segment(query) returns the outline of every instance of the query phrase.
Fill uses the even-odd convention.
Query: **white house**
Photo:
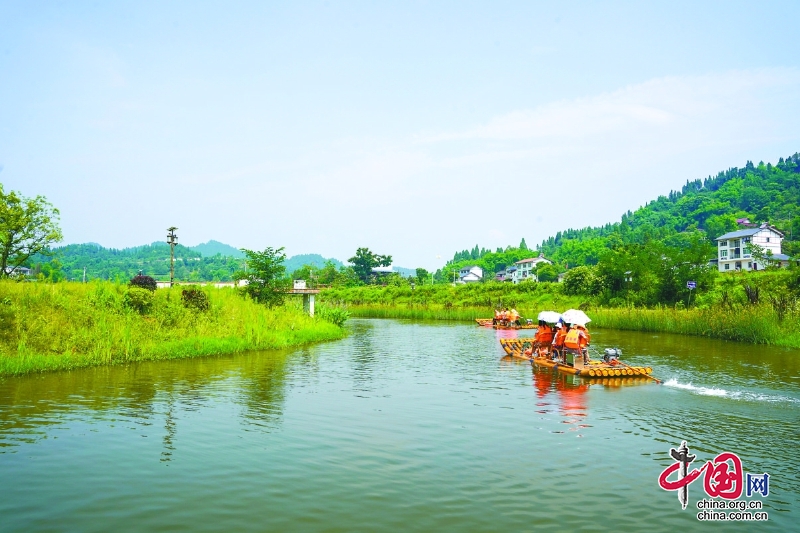
[[[464,283],[477,282],[483,280],[483,269],[476,265],[461,268],[459,272],[459,280]]]
[[[781,232],[768,224],[764,223],[757,227],[753,227],[727,233],[716,239],[718,252],[717,261],[719,272],[725,272],[741,270],[762,270],[766,265],[758,263],[749,252],[748,245],[752,243],[761,247],[765,252],[772,251],[772,261],[783,266],[788,266],[790,257],[781,253],[781,243],[784,236]]]
[[[541,253],[538,257],[532,258],[524,259],[515,263],[516,270],[512,273],[511,280],[514,284],[527,280],[538,281],[534,273],[535,269],[541,264],[552,264],[551,260],[547,260]]]
[[[19,266],[13,269],[11,266],[7,266],[5,270],[6,270],[6,274],[12,277],[26,277],[30,276],[32,272],[30,268]]]

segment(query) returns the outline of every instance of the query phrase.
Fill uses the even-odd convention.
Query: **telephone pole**
[[[177,236],[174,231],[179,228],[175,227],[168,228],[167,242],[170,246],[170,287],[172,287],[174,283],[174,248],[177,243]]]

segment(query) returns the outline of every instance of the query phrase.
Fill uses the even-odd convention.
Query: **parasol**
[[[541,311],[538,316],[538,320],[547,322],[548,323],[555,323],[559,321],[562,317],[560,313],[553,311]]]
[[[563,321],[572,324],[576,324],[584,326],[592,320],[582,311],[574,309],[569,309],[562,314]]]

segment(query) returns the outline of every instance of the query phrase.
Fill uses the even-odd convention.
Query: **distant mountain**
[[[287,273],[291,273],[300,268],[306,265],[311,265],[319,268],[323,268],[326,262],[330,261],[338,268],[342,267],[343,263],[336,259],[332,258],[327,259],[318,254],[301,254],[288,258],[284,263]]]
[[[188,248],[199,253],[204,257],[212,257],[218,254],[224,257],[243,258],[245,254],[238,249],[226,244],[214,240],[210,240],[206,243],[202,243]]]
[[[392,266],[393,271],[397,272],[403,277],[415,277],[416,275],[416,269],[406,268],[402,267]]]

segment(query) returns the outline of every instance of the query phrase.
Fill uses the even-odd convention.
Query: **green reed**
[[[273,349],[342,338],[345,334],[344,328],[318,317],[312,318],[305,314],[298,302],[290,301],[286,306],[270,309],[242,297],[233,289],[204,288],[211,305],[206,312],[185,307],[181,299],[181,288],[160,289],[132,305],[128,286],[108,282],[43,284],[2,281],[0,285],[0,375],[12,375],[99,365],[237,353],[250,350]]]
[[[638,331],[674,333],[715,338],[759,344],[768,344],[789,347],[800,348],[800,316],[793,312],[779,316],[772,306],[764,304],[726,307],[720,306],[702,309],[677,310],[672,308],[643,309],[639,308],[600,308],[591,310],[592,326],[596,327]]]

